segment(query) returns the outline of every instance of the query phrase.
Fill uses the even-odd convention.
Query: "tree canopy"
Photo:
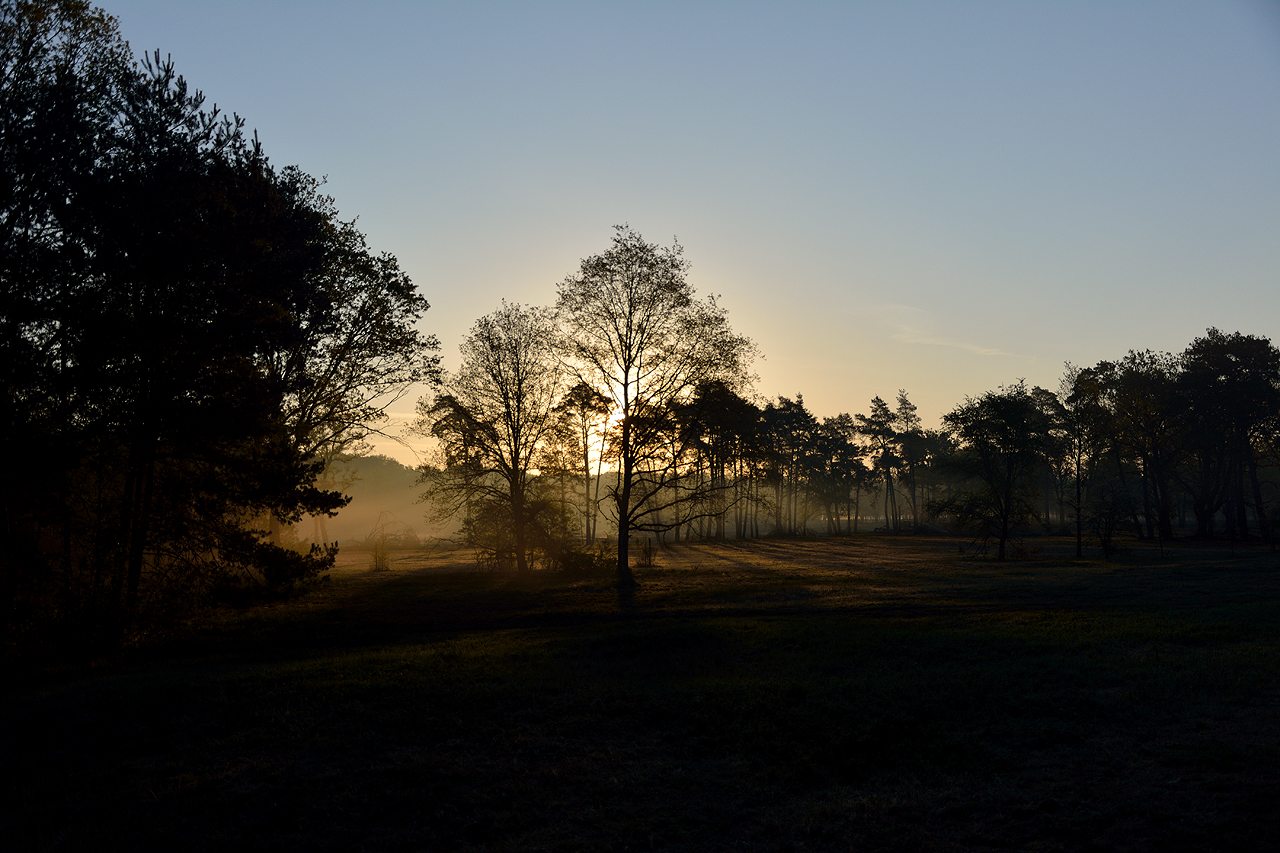
[[[486,507],[502,531],[511,530],[511,545],[494,547],[495,552],[510,552],[519,571],[528,570],[529,530],[536,520],[530,492],[539,450],[552,434],[565,385],[554,350],[554,322],[548,309],[505,304],[498,310],[479,319],[461,345],[462,363],[458,371],[440,378],[436,398],[420,400],[416,431],[439,439],[447,456],[443,470],[429,482],[431,494],[450,516],[462,510],[467,523],[474,523],[477,502]]]
[[[735,389],[747,382],[756,349],[749,339],[732,332],[726,313],[712,297],[698,299],[687,279],[688,263],[678,242],[667,248],[649,242],[628,226],[617,226],[612,244],[606,251],[583,260],[578,270],[559,284],[557,306],[565,328],[565,361],[574,376],[613,398],[620,427],[612,449],[619,469],[617,482],[610,492],[618,530],[618,577],[623,588],[633,584],[628,555],[629,537],[637,529],[660,529],[677,522],[662,517],[691,486],[679,478],[680,454],[674,451],[668,435],[678,406],[690,400],[700,386],[716,381]]]
[[[47,622],[76,621],[102,636],[126,631],[144,607],[245,582],[281,588],[323,569],[333,556],[319,547],[309,555],[287,552],[260,540],[258,519],[334,512],[345,499],[313,485],[327,450],[349,445],[375,426],[384,403],[434,369],[434,341],[414,328],[428,306],[389,255],[375,255],[309,176],[295,168],[276,169],[239,119],[210,108],[159,53],[135,64],[110,15],[76,0],[0,2],[0,181],[0,393],[4,400],[0,439],[23,452],[3,472],[4,574],[7,631],[27,631]]]
[[[998,560],[1005,560],[1007,542],[1015,529],[1036,515],[1034,474],[1046,440],[1047,425],[1037,408],[1034,397],[1022,381],[1012,386],[971,398],[943,418],[958,440],[958,447],[950,462],[961,475],[960,489],[951,507],[963,523],[979,525],[984,538],[996,538]]]

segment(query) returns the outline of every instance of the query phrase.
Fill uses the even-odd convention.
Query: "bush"
[[[314,583],[326,580],[338,554],[338,543],[311,544],[306,552],[290,549],[252,538],[252,532],[246,532],[238,544],[239,548],[227,549],[216,564],[217,570],[209,575],[209,598],[215,603],[247,606],[258,601],[287,597]]]
[[[570,578],[611,577],[617,565],[616,546],[603,542],[598,542],[589,550],[576,547],[567,547],[560,553],[555,561],[550,561],[548,567],[561,571]]]

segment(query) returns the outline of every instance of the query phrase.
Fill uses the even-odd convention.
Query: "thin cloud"
[[[881,317],[882,324],[893,330],[892,339],[906,343],[952,348],[985,356],[1019,357],[1013,353],[937,334],[938,318],[929,312],[908,305],[886,305],[884,309],[885,316]]]

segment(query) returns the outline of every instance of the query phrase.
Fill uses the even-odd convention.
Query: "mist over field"
[[[309,517],[294,528],[295,535],[302,541],[336,542],[343,548],[363,547],[384,534],[394,547],[409,546],[430,538],[451,536],[457,532],[457,524],[428,519],[429,506],[419,501],[423,490],[415,470],[387,456],[375,455],[364,457],[349,457],[335,463],[327,474],[329,481],[352,500],[332,518]]]

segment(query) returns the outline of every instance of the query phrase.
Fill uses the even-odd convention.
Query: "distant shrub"
[[[388,537],[381,536],[376,538],[372,544],[371,555],[371,567],[373,571],[389,571],[390,567],[390,562],[388,541]]]
[[[640,568],[652,568],[656,566],[654,547],[654,540],[651,538],[640,539],[636,552],[635,567]]]
[[[589,549],[574,547],[564,549],[557,557],[556,561],[547,567],[561,571],[570,578],[611,577],[617,565],[616,546],[605,542],[598,542]]]

